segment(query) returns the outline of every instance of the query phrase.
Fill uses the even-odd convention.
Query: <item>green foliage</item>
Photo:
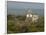
[[[7,27],[7,33],[16,33],[29,32],[43,32],[44,30],[44,17],[40,16],[40,17],[38,21],[39,22],[35,22],[27,23],[27,24],[24,22],[26,18],[25,16],[18,16],[15,18],[19,19],[20,23],[17,21],[14,20],[16,19],[11,16],[6,17],[8,18]],[[12,23],[12,21],[13,21],[13,22]]]

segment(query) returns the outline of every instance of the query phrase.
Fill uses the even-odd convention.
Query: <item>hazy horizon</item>
[[[7,8],[8,8],[7,12],[8,10],[8,16],[9,14],[14,15],[25,15],[27,13],[25,12],[29,7],[31,9],[33,13],[37,13],[39,15],[44,15],[44,3],[39,3],[27,2],[18,2],[12,1],[8,1],[7,6],[8,4]]]

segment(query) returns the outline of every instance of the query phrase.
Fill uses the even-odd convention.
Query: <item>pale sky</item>
[[[34,9],[36,10],[32,10],[32,11],[37,13],[43,15],[44,3],[38,3],[34,2],[36,3],[32,2],[20,2],[12,1],[8,1],[8,5],[7,3],[8,7],[7,5],[8,10],[8,14],[15,14],[15,13],[19,15],[24,15],[26,13],[24,13],[29,7],[30,9]]]

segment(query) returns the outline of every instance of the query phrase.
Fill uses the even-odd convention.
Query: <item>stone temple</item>
[[[38,22],[39,16],[31,13],[33,12],[29,9],[26,15],[25,23],[26,22],[28,23],[33,22]]]

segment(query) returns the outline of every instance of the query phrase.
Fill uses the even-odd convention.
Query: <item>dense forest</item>
[[[7,18],[7,33],[20,33],[33,32],[44,32],[44,16],[39,16],[39,18],[38,22],[31,22],[31,21],[27,23],[26,21],[25,23],[26,16],[18,16],[8,15]]]

